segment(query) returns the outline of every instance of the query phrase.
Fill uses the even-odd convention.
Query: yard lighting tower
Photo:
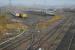
[[[8,2],[9,7],[8,8],[8,12],[11,10],[12,6],[12,0],[9,0],[9,4]]]

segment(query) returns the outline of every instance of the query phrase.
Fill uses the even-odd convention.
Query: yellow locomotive
[[[16,16],[22,18],[27,18],[28,16],[28,14],[22,13],[16,13],[15,17]]]

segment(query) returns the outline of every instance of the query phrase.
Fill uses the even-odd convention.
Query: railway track
[[[56,50],[74,50],[74,46],[73,43],[74,45],[74,41],[75,37],[74,39],[75,35],[75,30],[74,32],[75,28],[74,26],[75,24],[74,25],[75,21],[74,23],[75,17],[73,15],[72,21],[69,23],[72,23],[69,30],[67,31],[64,37],[58,46],[57,46]]]
[[[72,28],[72,30],[73,28],[72,33],[74,33],[73,38],[71,40],[68,50],[75,50],[75,22],[72,24],[74,24]],[[75,16],[74,18],[75,21]],[[75,15],[75,13],[73,14]]]
[[[57,50],[68,50],[69,44],[74,34],[69,31],[71,30],[68,30],[67,34],[66,34],[60,44],[56,49]]]
[[[55,32],[62,26],[59,27],[55,29],[54,30],[53,32],[49,31],[51,32],[46,33],[46,35],[45,35],[32,45],[30,48],[33,46],[33,47],[37,46],[36,49],[33,50],[36,50],[44,43],[51,38],[51,36],[55,34]],[[65,21],[66,21],[66,20],[65,19]],[[50,33],[51,33],[51,34],[50,35]],[[38,45],[39,45],[39,46],[38,47]]]
[[[10,41],[5,43],[1,45],[0,44],[0,49],[5,50],[7,50],[5,49],[9,50],[9,48],[8,47],[12,48],[12,45],[14,49],[15,48],[14,44],[16,44],[16,43],[21,41],[21,40],[25,41],[22,39],[26,38],[24,36],[22,37],[20,39],[20,37]],[[30,37],[29,37],[25,40],[28,41],[27,39],[31,39],[31,34]],[[17,40],[16,41],[16,39],[17,39]],[[18,41],[18,39],[19,39],[19,40]],[[14,41],[14,42],[13,43],[13,41]],[[7,49],[7,48],[8,48],[8,49]]]
[[[66,32],[68,31],[71,25],[71,24],[69,25],[68,26],[67,25],[71,21],[69,20],[69,22],[66,22],[65,24],[63,24],[63,26],[61,27],[56,32],[54,32],[54,35],[51,38],[49,38],[48,42],[51,42],[48,44],[49,45],[48,48],[45,49],[45,50],[52,50],[50,49],[50,45],[52,45],[51,47],[55,44],[56,38],[59,38],[60,36],[62,37],[60,39],[62,39],[64,35],[66,34]],[[65,28],[66,27],[66,30],[64,30]],[[42,44],[45,44],[42,42],[42,44],[41,44],[42,45]],[[46,44],[46,41],[45,41]],[[55,47],[53,49],[54,49]],[[67,27],[66,26],[67,26]],[[60,41],[59,41],[60,42]],[[50,44],[50,45],[49,44]],[[57,45],[58,45],[58,44]]]
[[[64,31],[63,29],[64,29],[66,25],[64,25],[64,26],[57,30],[53,36],[47,41],[51,43],[47,44],[49,45],[48,47],[49,48],[45,50],[52,50],[50,49],[53,48],[53,50],[55,46],[52,46],[58,43],[55,43],[56,39],[57,38],[62,39],[64,35],[67,31],[69,29],[70,25],[67,27],[65,28],[68,28]],[[62,36],[61,37],[61,38],[58,37]],[[51,48],[49,47],[50,46],[51,46]],[[64,32],[62,32],[63,30]],[[60,42],[60,41],[59,40],[59,42]]]
[[[10,50],[14,48],[18,45],[23,42],[26,42],[32,38],[30,36],[32,35],[26,36],[25,37],[23,33],[22,35],[16,38],[5,43],[1,45],[0,46],[0,50]],[[20,43],[17,43],[18,42]]]
[[[39,39],[36,41],[32,43],[32,45],[29,46],[27,49],[28,50],[28,48],[34,48],[34,50],[37,50],[39,47],[41,47],[43,43],[47,43],[45,41],[47,41],[50,40],[51,37],[56,33],[57,30],[60,30],[62,26],[64,27],[63,24],[65,25],[64,23],[66,23],[67,19],[70,19],[70,18],[66,17],[66,19],[64,19],[64,22],[61,23],[50,31],[48,32],[43,35],[41,37],[39,37]],[[11,42],[11,44],[7,45],[7,46],[2,48],[2,50],[14,50],[16,47],[18,47],[18,45],[22,44],[23,42],[25,43],[31,40],[31,34],[30,37],[27,38],[27,39],[25,37],[22,37],[22,39],[15,41],[14,42]],[[60,32],[62,32],[60,31]],[[18,42],[20,42],[18,43]],[[68,22],[67,22],[68,23]],[[62,29],[63,29],[63,28]],[[23,41],[22,41],[23,40]],[[33,50],[33,49],[32,49]]]
[[[22,36],[10,41],[2,45],[0,45],[1,46],[0,49],[3,50],[12,50],[22,43],[25,42],[29,41],[31,39],[31,35],[29,36],[28,37],[28,38],[23,35]],[[23,40],[23,41],[22,42],[22,40]],[[20,43],[17,43],[18,42]]]
[[[72,40],[70,43],[70,45],[68,49],[69,50],[75,50],[75,32]]]

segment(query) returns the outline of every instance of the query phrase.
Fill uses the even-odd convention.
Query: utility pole
[[[1,15],[1,7],[0,9],[0,17]]]
[[[12,5],[12,0],[9,0],[9,7],[13,6]]]
[[[9,8],[8,6],[8,11],[10,11],[12,7],[12,0],[9,0],[9,4],[8,2]]]

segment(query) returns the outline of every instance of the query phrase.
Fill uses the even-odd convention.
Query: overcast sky
[[[29,6],[40,5],[45,5],[46,6],[53,5],[57,6],[58,5],[75,5],[75,0],[11,0],[13,5],[25,5]],[[0,6],[8,5],[9,4],[9,0],[0,0]]]

